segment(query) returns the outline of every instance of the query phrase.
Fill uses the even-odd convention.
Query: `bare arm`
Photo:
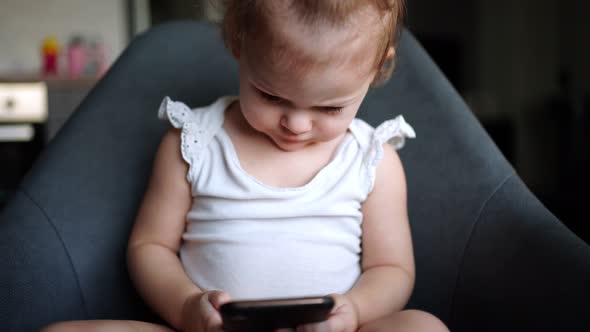
[[[363,205],[362,266],[363,272],[351,290],[346,294],[353,302],[357,310],[359,327],[363,324],[396,311],[402,310],[410,296],[414,285],[415,271],[412,243],[407,213],[406,183],[401,161],[393,148],[386,144],[384,148],[384,156],[377,168],[375,187]]]
[[[178,253],[185,224],[185,217],[192,204],[192,199],[190,186],[186,179],[188,166],[181,157],[180,150],[180,139],[179,130],[171,129],[165,134],[156,156],[149,185],[138,213],[128,246],[127,255],[129,272],[137,289],[147,303],[164,319],[177,329],[181,328],[181,317],[184,304],[190,296],[201,292],[186,275],[179,259]]]

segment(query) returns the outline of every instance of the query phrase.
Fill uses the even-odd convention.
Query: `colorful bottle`
[[[43,76],[54,76],[58,74],[59,53],[60,49],[58,41],[55,37],[49,37],[43,40],[42,47],[42,69],[41,71]]]
[[[78,36],[74,36],[70,41],[68,47],[68,56],[67,54],[68,62],[68,72],[71,79],[80,78],[84,73],[86,66],[87,62],[87,58],[86,49],[82,38]]]
[[[107,69],[106,54],[104,45],[100,37],[95,37],[90,41],[87,54],[88,58],[86,70],[86,74],[90,77],[95,77],[100,78],[105,73]]]

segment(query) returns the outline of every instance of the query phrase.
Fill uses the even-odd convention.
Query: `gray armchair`
[[[158,320],[137,295],[127,274],[125,260],[126,241],[151,170],[152,158],[167,125],[157,120],[156,111],[165,94],[194,106],[210,103],[219,95],[237,93],[237,67],[224,48],[215,28],[205,23],[176,22],[158,26],[135,40],[82,103],[69,121],[43,153],[0,215],[0,330],[12,332],[34,331],[50,322],[75,319],[117,319]],[[374,125],[401,112],[419,135],[400,152],[407,175],[410,219],[414,241],[417,270],[416,288],[407,307],[426,310],[438,316],[454,331],[493,331],[512,330],[565,331],[590,329],[590,247],[568,230],[531,194],[476,120],[460,97],[409,32],[405,30],[398,52],[398,65],[390,83],[370,92],[358,115]]]

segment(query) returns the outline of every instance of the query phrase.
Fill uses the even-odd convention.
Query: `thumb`
[[[219,310],[220,306],[226,303],[231,301],[231,297],[227,292],[223,291],[212,291],[208,294],[208,298],[210,302],[216,310]]]

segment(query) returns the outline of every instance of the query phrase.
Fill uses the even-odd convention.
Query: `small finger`
[[[301,325],[297,327],[296,332],[325,332],[329,331],[328,326],[328,324],[325,320],[324,322],[314,323],[309,324]]]
[[[211,291],[208,297],[210,302],[216,310],[219,310],[220,306],[232,300],[230,295],[227,292],[223,291]]]
[[[205,331],[212,332],[219,332],[223,331],[223,325],[221,315],[216,311],[214,309],[211,305],[209,310],[210,310],[205,316],[204,321]]]

